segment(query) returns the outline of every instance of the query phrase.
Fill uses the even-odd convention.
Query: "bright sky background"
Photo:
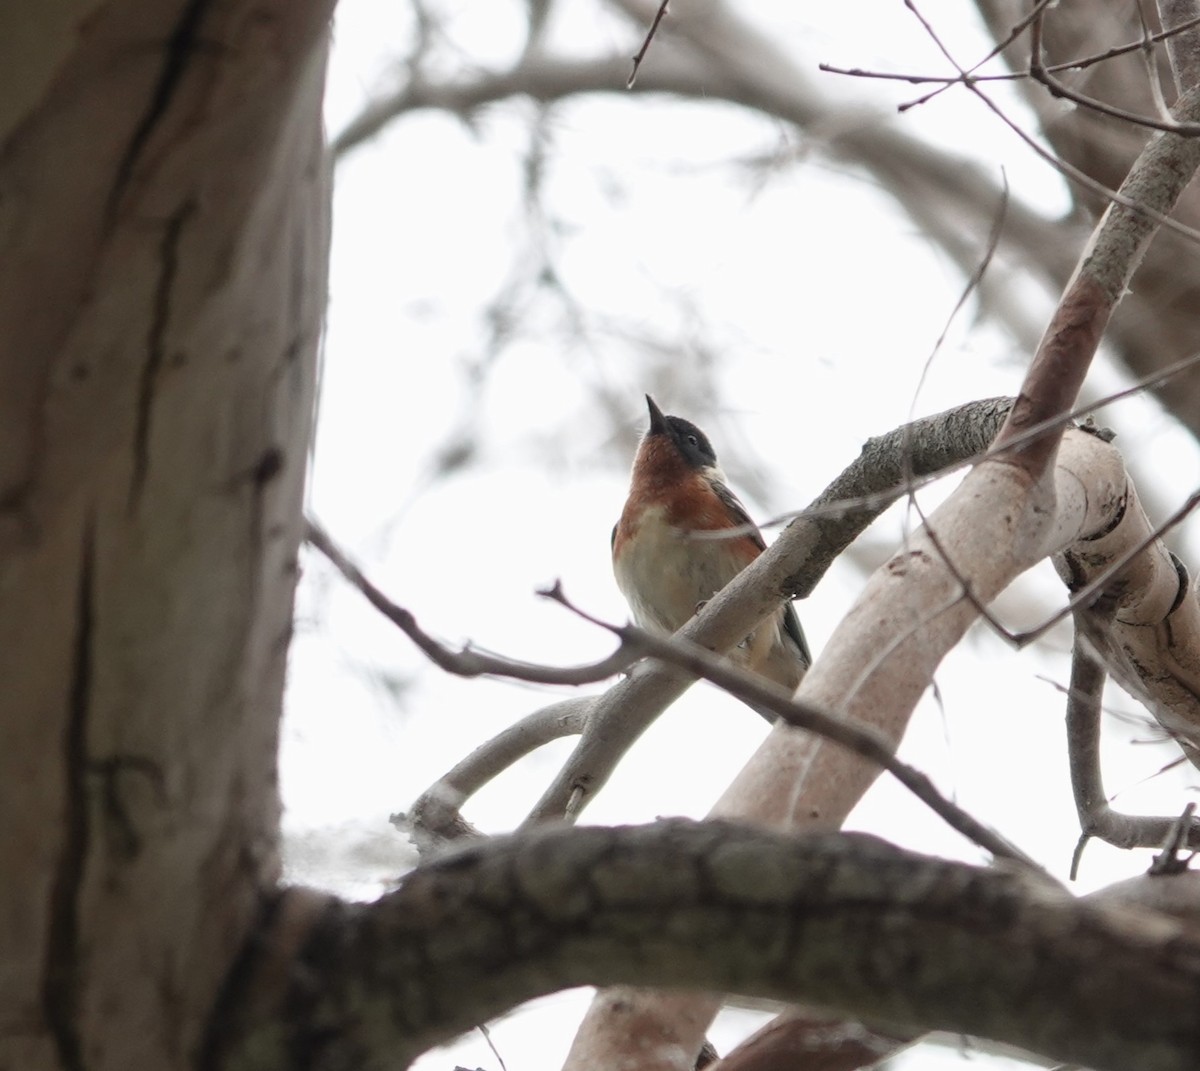
[[[553,256],[585,329],[574,341],[561,330],[562,306],[547,298],[519,309],[523,330],[489,368],[478,418],[482,451],[476,465],[431,485],[432,456],[454,438],[470,409],[467,374],[486,354],[485,308],[531,257],[521,186],[532,109],[520,100],[486,110],[471,126],[429,111],[409,116],[345,159],[337,170],[330,314],[310,508],[375,581],[436,635],[532,660],[570,664],[608,651],[608,638],[532,594],[557,577],[578,603],[610,619],[627,615],[609,568],[608,534],[623,502],[630,459],[614,451],[596,385],[626,397],[629,427],[644,427],[641,334],[678,347],[680,378],[707,348],[719,356],[717,422],[705,424],[718,452],[755,460],[765,496],[747,501],[760,518],[801,507],[857,455],[861,442],[918,414],[1017,388],[1027,357],[968,307],[917,384],[963,285],[958,273],[869,180],[831,166],[784,128],[735,110],[616,95],[570,102],[554,111],[543,199]],[[473,747],[564,691],[442,676],[317,558],[305,555],[281,757],[290,878],[372,898],[414,858],[387,820]],[[1068,679],[1065,633],[1038,650],[1015,653],[978,628],[938,673],[939,698],[923,702],[901,751],[961,803],[1064,877],[1077,833],[1066,773],[1059,684]],[[1067,205],[1059,179],[968,93],[949,93],[897,120],[892,105],[915,94],[909,86],[820,76],[816,63],[945,73],[944,62],[899,0],[817,5],[767,0],[743,8],[829,90],[864,102],[863,123],[901,122],[915,134],[1005,170],[1014,196],[1055,212]],[[645,821],[666,813],[701,816],[763,737],[763,722],[739,704],[700,685],[667,712],[637,745],[585,818],[594,823]],[[386,0],[340,0],[326,112],[334,134],[398,73],[410,36],[409,5]],[[1149,402],[1132,401],[1106,417],[1144,470],[1169,474],[1158,490],[1173,507],[1198,483],[1197,447]],[[1177,770],[1138,786],[1174,754],[1170,748],[1130,746],[1147,731],[1108,719],[1107,783],[1125,809],[1177,812],[1193,778]],[[493,1028],[493,1038],[510,1069],[557,1069],[586,1001],[580,993],[550,997]],[[851,823],[912,848],[977,861],[981,855],[885,778],[856,811]],[[512,829],[545,786],[570,741],[533,756],[472,800],[466,816],[488,831]],[[522,3],[456,4],[448,30],[474,61],[501,67],[519,50]],[[639,33],[588,3],[564,2],[551,39],[578,55],[637,49]],[[816,654],[864,580],[857,565],[839,564],[799,613]],[[961,58],[973,62],[988,49],[968,5],[929,0],[923,8]],[[1083,861],[1081,891],[1142,870],[1149,856],[1090,845]],[[478,1033],[419,1062],[420,1069],[498,1066]],[[1048,566],[1020,587],[1046,607],[1064,595]],[[870,531],[872,546],[894,547],[909,519],[900,508]],[[748,1030],[746,1015],[727,1013],[712,1036],[723,1053]],[[946,1050],[896,1062],[902,1068],[962,1068],[964,1058]],[[783,153],[799,162],[753,170],[744,161]],[[691,416],[666,389],[657,398],[666,411]],[[1110,690],[1109,706],[1137,714],[1136,704]],[[1026,1066],[972,1057],[974,1068]],[[1114,372],[1098,371],[1098,390],[1120,382]],[[1014,117],[1024,114],[1012,95],[997,91]]]

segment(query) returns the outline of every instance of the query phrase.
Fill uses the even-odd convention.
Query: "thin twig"
[[[1051,0],[1038,0],[1032,11],[1012,27],[1005,40],[996,44],[987,56],[968,69],[963,68],[954,58],[935,31],[930,23],[919,11],[912,0],[905,0],[905,4],[918,20],[943,55],[959,73],[957,78],[943,85],[919,99],[902,104],[898,108],[899,112],[904,113],[912,108],[926,104],[948,89],[957,82],[967,84],[971,81],[974,71],[1001,52],[1020,36],[1030,21],[1041,13]]]
[[[1196,809],[1196,802],[1188,802],[1183,811],[1173,822],[1164,840],[1162,852],[1153,858],[1148,874],[1156,876],[1180,874],[1187,871],[1191,860],[1196,854],[1194,850],[1186,859],[1180,859],[1179,854],[1190,841],[1191,835],[1194,830],[1193,815]]]
[[[952,326],[970,297],[980,286],[993,260],[998,247],[1009,203],[1009,189],[1006,175],[1002,172],[1002,187],[1000,199],[987,238],[983,255],[967,279],[938,336],[923,365],[910,402],[906,427],[910,427],[914,416],[918,397],[925,384],[934,361],[940,352]],[[912,474],[906,471],[906,477],[911,478]]]
[[[925,18],[912,0],[905,0],[906,5],[919,21],[929,37],[952,65],[964,76],[963,84],[981,100],[1040,156],[1065,176],[1107,200],[1110,206],[1119,205],[1131,210],[1146,220],[1184,235],[1192,241],[1200,242],[1200,233],[1170,218],[1169,210],[1182,190],[1182,186],[1175,184],[1146,188],[1144,182],[1141,191],[1147,200],[1152,194],[1157,198],[1168,188],[1171,192],[1171,200],[1164,211],[1146,204],[1141,197],[1130,196],[1129,192],[1144,176],[1151,157],[1162,152],[1160,144],[1153,142],[1143,151],[1119,191],[1113,191],[1047,150],[1004,113],[978,86],[965,77],[967,72],[954,58],[929,20]],[[1176,114],[1190,114],[1197,110],[1198,103],[1195,95],[1183,96],[1177,104]],[[1104,325],[1093,318],[1091,322],[1098,340],[1100,330]],[[1010,425],[1001,435],[1005,435],[1014,430]],[[1071,281],[1077,285],[1081,280],[1077,277]],[[1187,178],[1195,171],[1189,168]],[[1103,236],[1105,232],[1098,229],[1097,234]],[[905,111],[907,106],[901,106],[899,110]],[[1135,265],[1130,264],[1130,275]]]
[[[640,48],[633,58],[633,66],[625,88],[630,89],[634,87],[640,67],[658,30],[660,24],[667,13],[669,0],[663,0],[657,10],[650,27]]]
[[[1182,123],[1169,119],[1164,120],[1134,112],[1105,102],[1073,89],[1058,79],[1047,69],[1042,59],[1041,13],[1031,26],[1031,53],[1029,69],[1030,77],[1046,87],[1053,96],[1069,100],[1087,109],[1143,127],[1190,137],[1200,135],[1200,123]]]
[[[324,555],[357,590],[439,667],[453,674],[466,677],[493,675],[543,684],[578,685],[609,679],[627,668],[640,656],[622,646],[598,662],[572,667],[558,667],[525,662],[492,655],[467,647],[456,651],[440,643],[419,627],[412,613],[391,601],[358,569],[314,520],[306,517],[305,540]]]
[[[1007,177],[1003,176],[1004,180],[1001,198],[990,229],[983,256],[967,280],[938,337],[922,368],[910,405],[906,430],[911,428],[918,396],[927,378],[933,362],[940,351],[952,325],[969,298],[979,287],[991,264],[998,245],[1007,210],[1009,193]],[[975,599],[966,580],[943,552],[942,557],[951,571],[960,581],[963,591],[985,618],[999,627],[986,609],[981,608]],[[905,483],[912,485],[914,475],[909,464],[912,454],[910,442],[904,441],[901,446],[901,457],[905,467],[904,476]],[[908,496],[910,509],[915,510],[922,524],[928,526],[914,489]],[[942,552],[935,533],[929,531],[936,550]],[[907,542],[908,531],[904,535]],[[865,673],[861,680],[867,679]]]
[[[985,93],[976,85],[968,85],[969,89],[978,96],[989,109],[1042,159],[1067,179],[1103,200],[1110,205],[1119,205],[1137,213],[1193,243],[1200,244],[1200,230],[1186,226],[1168,215],[1139,202],[1093,178],[1079,168],[1049,151],[1012,119]]]
[[[829,518],[860,510],[881,510],[905,495],[915,492],[964,468],[998,455],[1008,449],[989,446],[971,456],[912,476],[910,483],[898,483],[882,491],[840,498],[824,493],[811,505],[802,510],[781,512],[757,525],[760,530],[778,526],[799,518]],[[1048,431],[1071,425],[1116,402],[1143,393],[1200,364],[1200,351],[1139,379],[1127,387],[1072,409],[1069,413],[1027,428],[1011,441],[1010,446],[1019,446],[1036,439]],[[699,540],[732,538],[750,532],[749,526],[714,532],[693,533],[691,538]],[[903,426],[893,433],[904,437],[913,434]],[[947,417],[952,411],[948,411],[927,420]]]
[[[991,74],[976,74],[977,69],[1011,44],[1036,13],[1048,5],[1040,4],[1006,36],[1004,41],[993,48],[984,59],[966,69],[966,74],[940,75],[871,70],[855,67],[848,68],[825,62],[817,64],[821,72],[873,80],[898,81],[913,85],[934,84],[945,87],[978,83],[1030,80],[1031,73],[1029,69]],[[1138,41],[1112,47],[1104,52],[1074,60],[1064,61],[1046,66],[1045,71],[1054,74],[1082,70],[1131,53],[1141,51],[1200,25],[1200,15],[1168,30],[1163,30],[1144,37]],[[933,99],[931,95],[901,106],[905,110]]]

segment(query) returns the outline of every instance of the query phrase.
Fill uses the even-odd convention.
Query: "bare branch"
[[[325,556],[352,586],[358,589],[369,602],[416,644],[434,663],[447,672],[466,677],[493,675],[543,684],[578,685],[608,679],[625,669],[639,657],[636,653],[619,648],[610,655],[594,663],[573,667],[554,667],[494,656],[468,647],[455,651],[438,642],[420,628],[411,612],[392,602],[354,565],[315,521],[306,518],[306,541]]]
[[[637,646],[658,660],[681,667],[696,677],[708,680],[748,703],[770,710],[790,727],[805,730],[850,750],[889,773],[958,832],[997,857],[1019,861],[1051,882],[1049,876],[1026,854],[940,794],[926,775],[894,757],[894,743],[871,726],[856,725],[803,700],[795,699],[778,685],[678,636],[666,638],[630,625],[618,626],[604,621],[575,606],[557,585],[543,594],[589,621],[619,636],[623,645]]]
[[[1120,848],[1153,847],[1162,845],[1179,820],[1175,817],[1132,816],[1117,812],[1109,806],[1103,786],[1099,755],[1101,700],[1106,675],[1102,663],[1091,651],[1081,632],[1077,631],[1073,648],[1071,681],[1067,694],[1067,737],[1072,787],[1081,829],[1081,836],[1072,858],[1070,878],[1075,879],[1082,853],[1089,839],[1097,837]],[[1192,847],[1200,847],[1200,822],[1190,822],[1186,840]]]
[[[1110,204],[1076,273],[1063,296],[996,445],[1008,446],[1013,434],[1033,424],[1048,421],[1071,409],[1111,312],[1124,293],[1157,226],[1144,208],[1165,217],[1200,165],[1200,140],[1183,138],[1174,134],[1160,134],[1150,141],[1118,192],[1138,207],[1136,211],[1123,204]],[[1051,463],[1057,438],[1050,434],[1037,443],[1019,448],[1012,457],[1032,474],[1044,472]],[[1200,115],[1200,90],[1194,90],[1179,101],[1174,114],[1182,120],[1193,121]]]
[[[1143,115],[1103,101],[1072,89],[1052,74],[1043,61],[1042,46],[1041,11],[1031,27],[1031,55],[1028,72],[1032,78],[1046,87],[1053,96],[1068,100],[1099,113],[1150,129],[1173,132],[1182,136],[1195,136],[1200,134],[1200,122],[1180,122]]]
[[[1103,1071],[1190,1071],[1200,1064],[1200,1031],[1194,1011],[1200,987],[1200,943],[1185,925],[1152,911],[1119,911],[1076,900],[1008,868],[981,869],[917,855],[858,834],[791,836],[731,823],[670,821],[639,828],[561,828],[469,845],[409,874],[397,891],[367,905],[337,904],[303,891],[288,893],[273,915],[273,931],[252,946],[227,1005],[233,1012],[214,1053],[230,1068],[285,1066],[300,1051],[313,1071],[361,1065],[363,1053],[402,1068],[423,1051],[526,1000],[568,986],[637,982],[820,1004],[913,1030],[936,1028],[987,1037]],[[1097,961],[1113,968],[1098,975]]]
[[[632,61],[632,69],[626,84],[626,89],[632,89],[635,84],[640,67],[646,56],[660,25],[668,10],[669,0],[661,0],[661,1],[641,46]]]
[[[1140,374],[1197,349],[1196,295],[1200,290],[1200,263],[1191,250],[1164,233],[1152,246],[1133,283],[1133,292],[1123,299],[1110,326],[1107,338],[1133,373]],[[1146,143],[1146,130],[1082,109],[1065,109],[1040,87],[1028,83],[1024,95],[1041,120],[1040,136],[1030,144],[1035,151],[1049,143],[1058,159],[1109,188],[1119,184]],[[1143,11],[1152,18],[1152,8],[1144,4],[1113,5],[1089,1],[1058,5],[1046,13],[1044,46],[1054,68],[1096,49],[1096,41],[1123,40],[1141,34]],[[1069,83],[1104,101],[1152,115],[1158,110],[1154,92],[1167,70],[1160,47],[1154,57],[1144,47],[1112,62],[1090,68],[1085,85],[1073,80]],[[1193,380],[1156,396],[1194,434],[1200,434],[1200,381]],[[1029,9],[1019,0],[976,0],[976,5],[997,40],[1007,35],[1010,25]],[[1175,209],[1175,217],[1195,230],[1200,214],[1200,188],[1194,184]],[[1080,189],[1073,218],[1089,216],[1105,208],[1102,194]],[[1026,66],[1028,48],[1009,48],[1003,53],[1009,65]],[[1155,34],[1148,39],[1151,45],[1163,35]]]
[[[1063,551],[1061,571],[1068,580],[1072,593],[1067,605],[1034,628],[1009,637],[1019,646],[1025,646],[1037,639],[1070,614],[1093,607],[1106,590],[1110,591],[1128,577],[1128,571],[1148,550],[1165,557],[1170,553],[1162,542],[1162,537],[1194,512],[1200,503],[1200,490],[1189,496],[1181,506],[1159,525],[1151,528],[1112,555],[1097,553],[1091,547],[1086,572],[1089,578],[1083,583],[1081,570],[1077,568],[1077,547]],[[1184,582],[1178,575],[1177,565],[1177,591]],[[1148,593],[1143,589],[1137,593],[1144,598]],[[1180,592],[1180,603],[1186,596]]]
[[[477,748],[419,796],[407,816],[403,813],[393,816],[393,823],[410,830],[421,854],[441,847],[446,841],[479,834],[462,819],[460,812],[466,801],[481,788],[522,758],[553,740],[582,732],[595,701],[590,697],[564,700],[532,713]]]
[[[980,66],[1001,53],[1017,39],[1035,15],[1042,13],[1051,4],[1040,1],[1032,11],[1014,25],[984,59],[959,75],[938,75],[869,70],[861,68],[848,68],[826,63],[819,63],[817,68],[823,72],[866,79],[898,81],[914,84],[934,83],[948,86],[962,84],[1029,80],[1031,73],[1028,68],[1004,73],[983,75],[976,73]],[[1200,25],[1200,15],[1177,25],[1172,29],[1146,35],[1138,41],[1110,48],[1100,53],[1078,59],[1055,63],[1045,67],[1046,71],[1053,74],[1084,69],[1130,53],[1144,52],[1148,46],[1168,39]]]
[[[654,65],[640,73],[634,92],[663,92],[691,99],[724,100],[795,125],[807,134],[809,143],[830,157],[869,170],[921,227],[928,227],[954,258],[961,261],[960,234],[976,220],[984,227],[999,193],[995,179],[967,161],[921,142],[855,105],[839,106],[822,97],[793,59],[723,4],[706,2],[677,13],[670,39],[657,41]],[[393,117],[415,108],[436,107],[464,115],[493,101],[523,94],[540,101],[560,100],[580,93],[620,91],[628,72],[628,61],[622,54],[575,61],[530,56],[507,71],[475,73],[441,82],[422,76],[391,97],[373,102],[334,142],[339,154],[370,136]],[[1020,203],[1011,204],[1001,246],[1037,266],[1051,286],[1063,286],[1073,266],[1071,252],[1086,233],[1075,218],[1049,218]],[[1139,288],[1113,326],[1113,339],[1134,370],[1145,371],[1161,360],[1195,349],[1188,317],[1179,309],[1148,308]],[[1013,123],[1031,147],[1094,197],[1111,199],[1113,179],[1103,183],[1055,157]],[[1160,395],[1165,404],[1195,432],[1200,408],[1184,402],[1189,395]],[[1024,308],[1018,303],[1001,301],[988,307],[1020,336]],[[652,19],[659,1],[621,0],[616,4],[644,25]],[[1194,241],[1197,232],[1174,221],[1165,225]],[[980,98],[1006,122],[1012,122],[982,93]],[[1140,48],[1140,44],[1109,50],[1114,56]],[[1191,285],[1170,266],[1178,287]],[[1001,33],[1011,33],[1011,21]]]
[[[1175,77],[1177,89],[1182,94],[1200,84],[1200,13],[1198,13],[1196,0],[1158,0],[1157,5],[1173,73]]]

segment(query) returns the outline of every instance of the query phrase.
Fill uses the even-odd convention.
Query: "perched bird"
[[[765,549],[763,537],[726,483],[709,440],[702,431],[686,419],[664,415],[648,394],[650,423],[634,460],[629,495],[611,538],[615,578],[639,626],[663,633],[674,633],[705,603]],[[797,686],[812,659],[792,603],[785,603],[738,646],[732,657],[791,691]],[[726,529],[738,530],[728,538],[715,538],[711,534]]]

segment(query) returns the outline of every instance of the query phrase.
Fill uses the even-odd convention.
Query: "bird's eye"
[[[699,444],[697,436],[693,434],[689,434],[687,438],[688,443],[693,446],[698,446]]]

